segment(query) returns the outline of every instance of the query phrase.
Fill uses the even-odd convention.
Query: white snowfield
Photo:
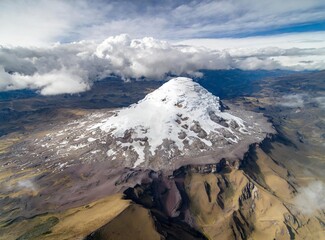
[[[153,157],[156,153],[156,150],[162,145],[164,140],[169,140],[174,143],[178,150],[183,151],[186,142],[190,146],[195,139],[198,139],[208,147],[214,145],[210,134],[221,135],[220,129],[224,129],[233,135],[227,139],[235,143],[240,139],[240,135],[235,133],[248,134],[244,121],[240,118],[225,112],[221,112],[219,98],[213,95],[190,78],[178,77],[167,82],[158,89],[149,94],[142,100],[137,103],[116,112],[114,116],[108,118],[106,121],[94,125],[89,129],[94,129],[99,128],[117,138],[124,138],[127,132],[133,140],[118,144],[119,149],[126,147],[131,148],[138,154],[138,158],[134,165],[136,167],[145,161],[145,148],[147,147]],[[214,115],[226,124],[222,125],[212,120],[212,115]],[[114,151],[110,150],[107,155],[114,155],[118,149]],[[238,129],[230,128],[231,124],[236,125]],[[145,142],[149,143],[146,146]]]

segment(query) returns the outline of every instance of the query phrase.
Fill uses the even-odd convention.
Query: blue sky
[[[318,22],[313,22],[299,23],[290,25],[286,25],[275,27],[275,28],[254,30],[247,32],[239,32],[238,34],[233,32],[221,34],[220,33],[215,35],[213,33],[206,36],[208,38],[222,38],[227,37],[238,38],[242,38],[256,36],[269,36],[281,34],[298,33],[310,33],[314,32],[325,31],[325,21],[322,21]]]
[[[0,44],[25,45],[42,45],[57,42],[68,42],[84,40],[102,40],[110,36],[126,33],[135,38],[141,38],[147,36],[174,41],[192,38],[213,38],[232,37],[237,38],[251,36],[270,35],[299,32],[325,31],[325,0],[275,0],[271,1],[261,0],[236,0],[196,1],[151,1],[147,0],[119,1],[103,1],[72,0],[68,1],[58,0],[1,0],[0,5]]]

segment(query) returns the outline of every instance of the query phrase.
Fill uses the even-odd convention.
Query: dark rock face
[[[180,214],[180,209],[182,205],[182,197],[177,185],[179,185],[179,179],[174,178],[170,178],[164,175],[160,172],[152,172],[150,175],[150,182],[143,184],[134,186],[136,187],[131,187],[124,191],[126,198],[131,200],[147,208],[154,208],[160,211],[165,215],[171,218],[177,218]]]
[[[145,180],[140,183],[132,187],[128,187],[124,192],[126,199],[129,199],[145,208],[149,210],[153,218],[157,230],[163,239],[207,239],[201,232],[195,229],[193,220],[189,212],[189,200],[184,187],[184,178],[188,171],[192,171],[190,166],[177,169],[172,175],[166,176],[162,171],[151,171],[145,174],[140,170],[136,170],[132,169],[122,174],[115,184],[122,186],[125,184],[132,182],[137,182],[133,179],[142,176],[147,176]],[[84,238],[88,240],[98,240],[102,239],[97,231],[101,231],[101,228]]]
[[[229,127],[229,125],[226,121],[226,120],[221,117],[217,116],[215,113],[216,112],[210,112],[209,114],[212,121],[216,122],[216,123],[221,125],[227,128]]]
[[[239,124],[238,126],[237,122],[233,121],[230,122],[230,127],[235,129],[239,128]]]
[[[194,122],[192,126],[190,127],[190,131],[191,130],[196,133],[199,133],[202,129],[199,123],[198,122]]]
[[[241,205],[243,205],[243,202],[251,198],[253,199],[258,197],[258,192],[255,190],[256,188],[254,184],[255,183],[249,182],[245,187],[242,192],[242,194],[239,199],[240,206]]]
[[[240,211],[235,211],[232,216],[233,223],[231,226],[231,228],[235,237],[235,239],[247,239],[249,235],[249,234],[252,230],[249,224],[246,220],[244,216],[242,215]]]
[[[225,104],[221,101],[220,102],[220,109],[222,112],[226,110],[230,110],[230,108]]]
[[[205,181],[204,183],[205,191],[206,191],[209,202],[211,202],[211,187],[209,183]]]
[[[209,173],[224,172],[229,172],[230,170],[230,166],[236,164],[236,162],[231,163],[225,159],[221,159],[220,162],[213,164],[194,165],[189,165],[183,168],[183,169],[185,168],[187,172],[198,173],[205,174]],[[174,176],[178,171],[180,170],[176,170],[175,172],[174,170]]]
[[[182,131],[180,132],[178,137],[180,138],[178,139],[185,139],[187,135],[184,131]]]
[[[184,166],[174,171],[171,175],[167,176],[163,171],[152,171],[148,174],[148,178],[146,182],[142,184],[137,184],[136,186],[127,188],[124,192],[126,198],[150,210],[151,213],[154,218],[157,229],[161,235],[168,239],[205,239],[207,238],[196,229],[196,226],[189,210],[189,199],[185,190],[184,181],[186,174],[197,173],[203,174],[224,173],[231,171],[231,167],[233,167],[237,164],[227,162],[227,160],[223,159],[218,163],[214,164],[192,165]],[[213,192],[209,183],[205,182],[204,184],[207,196],[211,202]],[[130,171],[129,173],[121,177],[121,179],[131,179],[138,174],[136,171]],[[230,186],[226,179],[220,179],[219,186],[222,190]],[[218,195],[218,204],[222,206],[223,204],[223,191],[220,191]]]
[[[300,132],[298,130],[296,133],[297,135],[297,139],[298,137],[299,142],[304,143],[305,139],[304,135]]]
[[[203,129],[201,129],[198,134],[198,137],[201,138],[206,138],[207,136],[206,130],[205,132]]]

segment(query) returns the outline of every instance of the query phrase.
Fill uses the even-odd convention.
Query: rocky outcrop
[[[259,197],[258,193],[258,189],[253,182],[248,182],[245,187],[242,191],[242,193],[240,197],[239,198],[239,202],[240,206],[243,206],[243,203],[247,200],[251,199],[253,201],[254,199]],[[252,205],[252,210],[254,210],[253,207]]]

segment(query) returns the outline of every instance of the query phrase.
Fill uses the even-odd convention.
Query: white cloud
[[[325,47],[325,32],[323,31],[315,32],[291,33],[273,35],[265,36],[259,36],[239,38],[200,38],[177,41],[177,44],[182,44],[200,47],[204,46],[205,47],[216,50],[227,49],[234,49],[239,50],[239,54],[245,54],[245,49],[268,49],[274,51],[281,49],[290,49],[294,48],[303,49],[317,49]]]
[[[325,210],[325,200],[324,202],[325,194],[325,186],[323,182],[319,181],[311,182],[308,186],[298,189],[298,195],[294,198],[296,207],[303,213],[306,214],[311,214],[318,210]]]
[[[127,35],[120,35],[108,38],[100,44],[96,44],[93,42],[83,41],[70,44],[58,44],[49,48],[0,48],[0,90],[10,90],[27,88],[39,90],[42,95],[50,95],[64,93],[74,93],[87,90],[91,85],[93,81],[106,77],[112,74],[120,76],[125,79],[133,78],[164,79],[168,74],[175,75],[198,75],[197,71],[202,68],[215,69],[220,69],[229,68],[231,61],[226,53],[218,52],[211,52],[195,48],[182,46],[182,47],[170,45],[168,42],[156,40],[152,38],[132,39]]]
[[[320,97],[317,97],[312,100],[315,100],[319,105],[319,107],[325,109],[325,96],[323,97],[324,96]]]
[[[325,18],[324,10],[325,4],[323,0],[285,0],[274,0],[271,5],[267,0],[251,0],[187,1],[183,0],[167,1],[117,1],[63,0],[54,0],[50,1],[42,0],[1,0],[0,5],[0,45],[34,46],[47,45],[58,41],[63,42],[79,41],[83,39],[103,40],[108,36],[118,35],[126,32],[133,37],[140,38],[147,36],[163,39],[182,39],[221,36],[243,36],[272,30],[292,27],[324,22]]]
[[[34,45],[44,45],[50,42],[57,41],[59,36],[61,36],[63,32],[68,31],[71,24],[72,19],[70,19],[70,15],[65,13],[72,11],[72,7],[62,1],[11,1],[5,0],[0,2],[0,22],[1,28],[0,32],[1,38],[0,44],[19,45],[27,46]]]
[[[90,88],[89,84],[83,80],[82,75],[78,72],[73,73],[63,68],[59,70],[53,70],[50,72],[43,74],[36,73],[30,76],[28,75],[13,74],[11,80],[12,88],[13,89],[29,88],[34,89],[40,89],[40,93],[43,95],[54,95],[64,93],[75,93],[84,91]],[[8,89],[11,88],[9,85]]]
[[[117,35],[123,33],[127,33],[133,37],[140,38],[146,36],[152,36],[156,38],[172,40],[194,38],[210,37],[243,36],[260,32],[286,27],[317,22],[321,22],[325,20],[324,9],[325,5],[323,1],[319,0],[304,1],[302,0],[289,0],[285,2],[279,0],[275,0],[269,5],[269,1],[263,0],[258,1],[252,0],[186,1],[164,1],[159,4],[154,4],[150,1],[132,1],[121,1],[117,4],[113,4],[107,15],[111,16],[104,21],[93,24],[88,24],[86,28],[82,27],[77,29],[80,35],[84,39],[94,35],[96,39],[102,39],[107,35]]]
[[[90,88],[93,82],[111,75],[117,75],[125,79],[140,78],[159,80],[164,79],[170,75],[183,75],[200,76],[199,70],[204,69],[212,70],[238,68],[245,70],[266,69],[290,69],[294,70],[309,69],[325,69],[324,52],[320,49],[302,49],[298,48],[284,49],[271,47],[258,49],[242,49],[238,53],[235,49],[215,50],[196,46],[178,45],[148,37],[140,39],[133,39],[124,34],[108,38],[100,43],[93,41],[83,41],[65,44],[56,44],[50,47],[37,48],[33,47],[0,47],[0,91],[29,88],[38,90],[42,95],[50,95],[64,93],[74,93],[84,91]],[[295,61],[296,58],[300,59],[302,55],[306,61]]]
[[[4,182],[0,183],[0,184],[3,189],[3,190],[12,192],[13,191],[19,191],[23,190],[32,191],[37,191],[38,188],[36,183],[35,183],[33,179],[22,179],[14,183],[8,182]]]
[[[244,58],[239,61],[238,62],[237,67],[241,69],[250,70],[262,69],[267,70],[280,69],[282,68],[281,64],[273,59],[269,58],[260,58],[253,56],[255,57],[250,57]]]
[[[208,51],[194,48],[174,46],[165,41],[162,41],[147,37],[140,39],[130,39],[128,35],[120,35],[118,36],[109,38],[97,46],[95,54],[98,58],[105,59],[111,68],[112,72],[121,76],[124,78],[138,78],[145,77],[151,79],[162,79],[169,73],[174,75],[191,74],[202,68],[219,69],[229,67],[229,62],[225,54],[218,52],[209,53]]]
[[[285,96],[284,96],[280,99],[279,100],[278,105],[285,106],[283,107],[295,108],[299,108],[297,107],[303,108],[305,103],[304,99],[306,96],[302,94],[290,94]]]
[[[37,189],[37,188],[31,179],[27,179],[23,180],[20,180],[17,184],[18,189],[25,189],[33,191],[36,191]]]
[[[219,51],[223,50],[228,52],[231,58],[241,60],[238,64],[238,68],[249,69],[253,69],[260,68],[268,70],[277,68],[281,69],[302,70],[320,70],[325,69],[325,32],[314,32],[312,33],[283,34],[272,36],[265,36],[241,38],[209,39],[191,39],[175,42],[179,44],[189,45],[195,47],[204,47]]]

